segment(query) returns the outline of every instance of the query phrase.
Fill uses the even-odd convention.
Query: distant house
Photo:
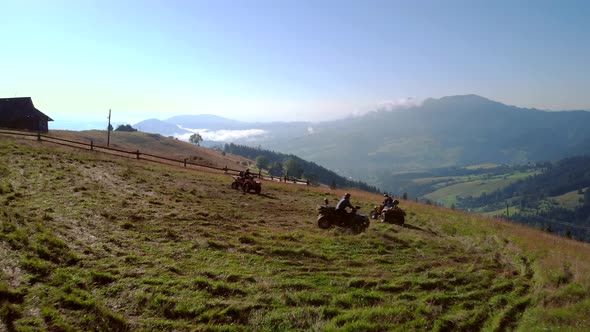
[[[48,122],[53,120],[43,113],[34,107],[31,97],[21,97],[19,98],[0,98],[0,128],[46,132],[48,131]]]

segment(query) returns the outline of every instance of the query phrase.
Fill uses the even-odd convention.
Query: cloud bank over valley
[[[226,142],[230,142],[238,140],[247,140],[251,138],[257,138],[263,135],[267,134],[267,131],[260,129],[224,130],[226,129],[220,130],[198,129],[186,128],[178,125],[179,128],[191,133],[173,134],[174,137],[184,141],[188,141],[190,137],[193,133],[198,133],[203,139],[209,141]]]

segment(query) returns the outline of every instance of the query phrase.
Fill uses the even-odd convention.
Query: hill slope
[[[224,146],[224,151],[253,160],[257,160],[257,158],[262,157],[269,163],[268,172],[274,176],[288,175],[298,178],[304,177],[313,182],[328,185],[334,188],[348,187],[361,189],[361,190],[373,192],[382,192],[378,188],[369,186],[365,183],[348,179],[312,162],[309,162],[294,155],[287,155],[271,151],[231,143]],[[287,163],[292,163],[291,169],[283,167]],[[290,170],[293,174],[289,174]]]
[[[148,153],[160,156],[179,160],[188,159],[194,162],[222,168],[225,166],[236,169],[242,169],[241,165],[247,165],[253,161],[236,155],[226,154],[216,150],[199,146],[172,138],[164,137],[158,134],[151,134],[140,132],[129,132],[115,131],[111,132],[110,143],[110,147],[131,151],[139,150],[144,153]],[[107,132],[98,130],[78,131],[52,130],[47,135],[79,142],[86,142],[93,141],[95,145],[107,146]]]
[[[590,246],[552,236],[516,225],[409,202],[401,203],[408,212],[408,228],[373,222],[367,233],[355,236],[341,229],[321,230],[315,225],[315,205],[328,196],[333,203],[343,192],[312,190],[300,186],[264,182],[262,195],[245,195],[229,188],[229,179],[225,176],[154,165],[32,142],[0,138],[0,187],[0,330],[208,330],[212,331],[253,330],[267,331],[286,330],[525,330],[561,327],[579,331],[590,329]],[[380,196],[353,191],[353,201],[367,211]]]

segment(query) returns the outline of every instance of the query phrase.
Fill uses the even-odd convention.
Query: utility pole
[[[508,202],[506,202],[506,210],[507,218],[509,218],[509,211]]]
[[[107,141],[107,147],[108,147],[110,143],[110,139],[111,123],[111,109],[109,109],[108,123],[107,132],[108,130]]]

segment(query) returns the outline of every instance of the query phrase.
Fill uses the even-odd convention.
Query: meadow
[[[400,205],[408,212],[406,228],[373,221],[367,232],[356,236],[344,229],[321,230],[316,226],[316,206],[326,198],[334,205],[345,191],[264,181],[261,195],[246,194],[230,188],[230,176],[155,164],[0,136],[0,331],[349,331],[511,331],[555,330],[582,331],[590,330],[590,246],[515,224],[405,200]],[[367,214],[381,196],[351,190],[353,203]]]

